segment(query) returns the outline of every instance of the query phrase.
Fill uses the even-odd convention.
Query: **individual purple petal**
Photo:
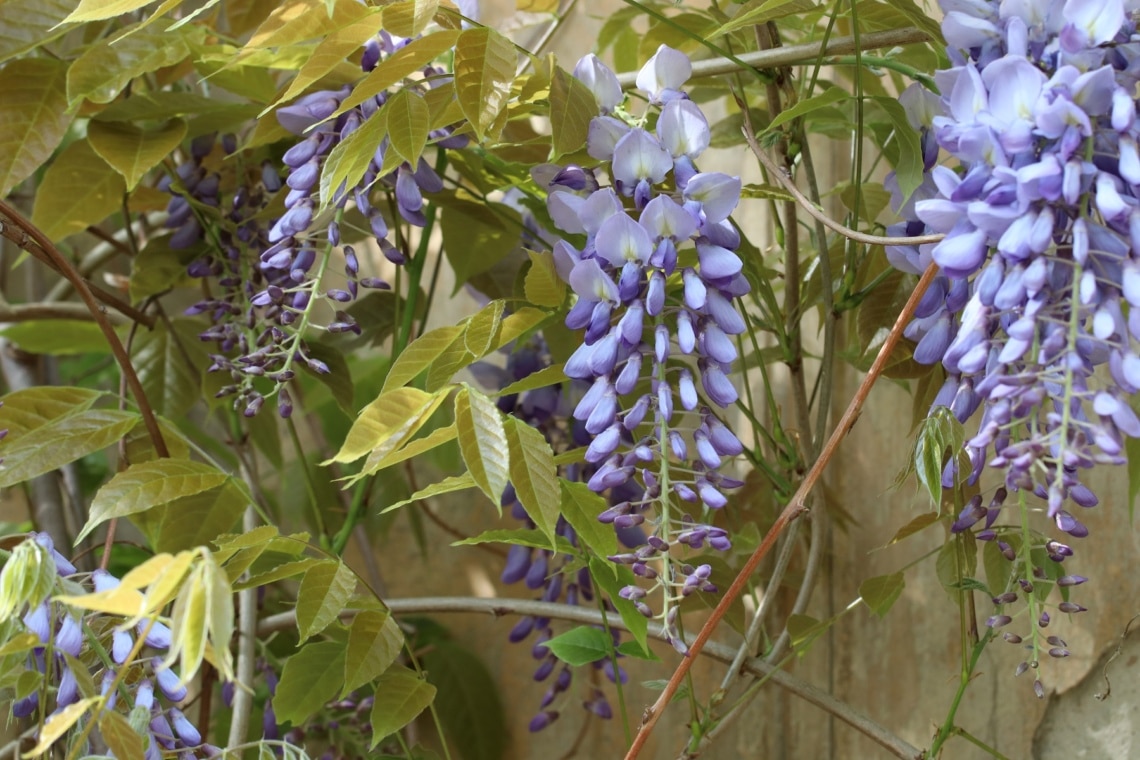
[[[584,259],[575,264],[570,274],[569,283],[574,291],[580,297],[589,301],[598,301],[616,303],[620,302],[617,285],[613,281],[601,268],[596,259]]]
[[[613,159],[617,143],[629,133],[631,128],[623,122],[608,116],[599,116],[592,119],[589,126],[587,137],[587,154],[598,160],[607,161]]]
[[[680,51],[662,44],[639,72],[636,79],[636,86],[655,100],[661,100],[665,91],[677,91],[692,75],[692,66],[688,57]]]
[[[597,234],[596,247],[598,255],[615,267],[620,267],[627,262],[635,262],[646,264],[653,249],[653,245],[645,228],[624,213],[611,215],[602,225]]]
[[[738,399],[738,394],[735,388],[724,372],[718,365],[710,363],[701,373],[702,384],[708,397],[715,403],[722,407],[727,407]]]
[[[685,156],[695,160],[709,145],[711,136],[707,119],[696,104],[687,99],[673,99],[664,106],[658,119],[656,130],[661,142],[674,158]]]
[[[672,167],[673,163],[669,152],[651,135],[642,128],[634,128],[620,139],[614,147],[612,163],[612,173],[615,180],[631,191],[642,180],[655,184],[662,182],[666,174]]]
[[[171,720],[172,727],[184,744],[191,746],[196,746],[202,743],[202,738],[200,733],[196,727],[190,722],[182,712],[176,708],[170,708],[169,713]]]
[[[683,241],[691,237],[697,231],[697,223],[689,213],[669,196],[663,194],[651,199],[642,212],[638,221],[654,239],[669,238],[678,241]]]
[[[740,178],[721,173],[700,173],[690,179],[684,190],[684,198],[688,201],[693,201],[699,204],[706,225],[716,224],[727,219],[739,202],[742,185]]]
[[[700,265],[700,273],[703,278],[717,280],[730,277],[741,271],[743,267],[743,261],[734,252],[720,246],[698,240],[697,245],[698,258]]]
[[[594,54],[588,54],[579,60],[572,74],[592,92],[600,108],[607,112],[612,111],[623,98],[620,84],[614,72],[610,69]]]
[[[547,202],[547,208],[556,226],[565,232],[572,234],[580,234],[585,233],[585,229],[580,220],[579,211],[584,203],[584,199],[572,193],[566,192],[553,192],[548,195]]]

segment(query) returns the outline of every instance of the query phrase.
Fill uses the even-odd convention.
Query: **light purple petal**
[[[598,103],[599,107],[604,111],[612,111],[622,99],[622,93],[620,84],[614,72],[610,69],[594,54],[588,54],[579,60],[574,69],[573,75],[590,89]]]
[[[617,284],[601,268],[596,259],[586,259],[578,262],[573,268],[568,279],[571,287],[579,297],[591,301],[604,301],[612,303],[619,303]]]
[[[700,265],[700,273],[703,278],[716,280],[734,275],[742,270],[743,264],[740,258],[733,252],[725,248],[708,243],[698,242],[697,248]]]
[[[569,192],[551,192],[547,199],[547,207],[552,219],[557,227],[565,232],[572,234],[581,234],[586,232],[579,216],[579,211],[585,202],[583,198]]]
[[[636,86],[656,101],[664,90],[677,90],[691,77],[692,69],[690,60],[684,53],[662,44],[639,72],[636,79]]]
[[[699,202],[707,224],[716,224],[728,218],[738,203],[742,186],[739,177],[734,177],[721,173],[700,173],[691,178],[685,189],[684,199]]]
[[[669,237],[677,241],[685,240],[692,236],[697,231],[697,223],[687,211],[668,196],[663,194],[655,197],[647,204],[640,217],[640,223],[650,234],[655,239]]]
[[[616,144],[630,131],[630,127],[623,122],[609,116],[600,116],[592,119],[588,130],[587,141],[587,154],[594,158],[602,161],[609,160],[613,157]]]
[[[597,234],[596,245],[598,255],[615,267],[620,267],[628,262],[647,263],[653,247],[649,234],[640,224],[623,213],[611,215],[602,225]]]
[[[662,143],[675,158],[685,156],[696,159],[708,146],[711,138],[708,121],[698,106],[689,99],[677,99],[669,102],[664,106],[656,126],[657,133]]]
[[[660,183],[671,168],[673,163],[669,152],[651,135],[643,129],[635,128],[620,139],[614,147],[613,153],[612,172],[615,179],[632,190],[641,180],[646,180],[653,184]]]

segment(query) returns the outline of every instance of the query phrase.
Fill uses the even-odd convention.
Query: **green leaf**
[[[123,438],[140,421],[137,413],[112,410],[91,410],[64,416],[22,436],[11,438],[4,448],[4,460],[0,472],[0,487],[8,487],[51,471],[108,447]]]
[[[470,279],[491,269],[519,247],[519,234],[521,218],[515,210],[502,204],[450,199],[445,204],[440,215],[440,228],[444,244],[444,251],[455,274],[456,284],[453,293],[457,293]]]
[[[456,89],[461,109],[474,131],[478,141],[482,142],[505,108],[509,98],[517,61],[517,54],[510,40],[488,27],[478,27],[463,31],[456,42],[454,66]]]
[[[837,86],[824,91],[820,94],[800,101],[790,108],[782,112],[767,125],[765,132],[770,132],[777,127],[794,119],[820,109],[834,104],[849,98],[850,94]]]
[[[262,587],[278,581],[304,574],[310,569],[323,561],[313,558],[305,558],[299,560],[284,562],[272,568],[251,576],[244,581],[239,582],[234,585],[235,590],[239,591],[245,589]]]
[[[432,645],[422,659],[428,681],[437,688],[436,707],[445,731],[465,760],[498,760],[503,757],[508,734],[496,683],[481,658],[467,649],[451,641],[443,641]]]
[[[147,397],[157,412],[171,419],[179,419],[202,397],[201,372],[207,358],[198,335],[201,327],[186,319],[174,319],[169,322],[173,331],[163,322],[158,322],[152,330],[138,333],[132,346],[132,360]]]
[[[574,667],[584,665],[608,658],[613,650],[613,644],[611,636],[601,629],[589,626],[579,626],[548,640],[545,644],[558,659]]]
[[[952,599],[957,599],[963,579],[973,575],[976,567],[977,551],[977,542],[970,533],[952,535],[939,552],[936,559],[936,575]]]
[[[504,543],[542,549],[551,549],[551,543],[548,537],[536,530],[524,529],[492,529],[468,538],[453,542],[452,546],[465,546],[489,543]],[[576,554],[578,550],[563,537],[557,535],[554,550],[559,553]]]
[[[433,496],[445,494],[476,487],[476,484],[470,472],[457,476],[450,476],[439,482],[422,488],[408,498],[390,505],[381,510],[382,514],[390,512],[407,505]]]
[[[468,320],[464,332],[464,345],[468,353],[475,359],[482,358],[496,347],[502,324],[502,319],[506,304],[501,300],[495,300],[488,304]]]
[[[62,20],[75,8],[78,0],[7,0],[3,4],[3,13],[0,17],[0,62],[20,56],[53,40],[66,33],[68,29],[61,25]]]
[[[152,4],[156,0],[81,0],[75,10],[64,19],[64,23],[75,23],[108,19],[131,12]]]
[[[81,540],[101,523],[109,519],[128,516],[167,504],[181,498],[198,494],[222,486],[230,477],[211,465],[187,460],[160,459],[133,465],[114,477],[96,493],[90,509],[90,517],[76,540]]]
[[[961,450],[965,440],[964,429],[947,407],[936,407],[922,423],[919,431],[914,453],[914,464],[916,476],[920,484],[928,493],[934,506],[940,510],[942,503],[942,476],[947,448],[952,456]]]
[[[326,210],[333,201],[335,193],[342,188],[350,188],[356,186],[363,177],[373,159],[377,146],[381,143],[387,132],[386,112],[387,104],[368,119],[345,139],[338,142],[325,161],[321,171],[319,186],[320,200],[320,211]]]
[[[397,667],[388,669],[376,682],[374,701],[370,717],[373,730],[370,748],[374,748],[385,737],[401,729],[413,720],[432,703],[436,693],[436,688],[405,668]]]
[[[592,92],[585,84],[559,67],[555,67],[551,81],[550,90],[550,115],[554,158],[581,150],[585,143],[592,117],[598,113],[598,104]]]
[[[577,534],[580,540],[591,553],[602,558],[615,554],[618,550],[616,536],[611,526],[599,522],[597,516],[609,506],[603,498],[594,492],[584,483],[561,480],[561,513]]]
[[[422,97],[413,91],[404,89],[396,92],[387,102],[387,123],[390,146],[412,166],[416,165],[423,151],[430,129],[430,112],[428,106]]]
[[[465,331],[464,325],[449,325],[434,329],[422,335],[406,347],[393,364],[384,382],[382,394],[405,385],[416,377],[455,342]]]
[[[52,593],[58,574],[54,569],[55,565],[48,550],[31,539],[26,539],[16,546],[0,571],[0,622],[5,622],[21,612],[26,605],[32,609],[38,606]]]
[[[100,327],[91,321],[46,319],[11,324],[0,332],[22,350],[35,354],[59,356],[89,353],[98,354],[105,354],[110,352]]]
[[[0,71],[0,92],[4,93],[0,101],[0,197],[6,197],[14,187],[46,163],[61,142],[73,118],[73,114],[69,113],[66,92],[67,67],[63,63],[47,58],[36,58],[9,62]]]
[[[356,615],[349,630],[345,668],[345,682],[342,692],[343,696],[378,677],[389,668],[400,654],[404,640],[403,633],[387,611],[377,610],[363,610]]]
[[[905,580],[902,573],[894,573],[889,575],[875,577],[866,580],[859,586],[859,593],[864,603],[880,618],[884,617],[891,607],[901,594],[905,586]]]
[[[456,439],[458,434],[455,425],[451,424],[433,431],[422,438],[412,441],[401,449],[391,452],[384,456],[378,458],[371,454],[361,471],[361,475],[371,475],[381,470],[432,450],[444,444]]]
[[[87,140],[78,140],[65,148],[48,168],[37,190],[31,221],[53,241],[58,241],[98,223],[120,208],[127,187],[120,174],[114,170],[97,154]]]
[[[924,164],[919,135],[909,122],[902,104],[896,99],[882,96],[872,98],[887,114],[894,129],[893,133],[899,150],[899,157],[894,167],[902,195],[906,199],[922,184]]]
[[[496,394],[500,397],[512,395],[535,389],[563,383],[568,379],[565,373],[564,364],[556,364],[535,372],[523,379],[507,385]]]
[[[8,446],[14,440],[65,416],[86,411],[106,394],[100,391],[64,386],[40,386],[10,393],[0,398],[0,428],[9,430]]]
[[[306,373],[328,388],[340,409],[350,416],[355,415],[355,389],[349,364],[341,350],[325,343],[307,342],[309,357],[322,361],[329,368],[329,372],[315,372],[305,362],[302,366]]]
[[[504,421],[510,456],[509,464],[510,480],[523,507],[536,526],[554,543],[557,524],[561,513],[562,495],[556,473],[552,449],[542,433],[517,418],[509,417]]]
[[[146,131],[126,122],[91,122],[88,127],[87,136],[92,148],[126,180],[127,191],[133,190],[148,171],[158,165],[179,145],[186,134],[186,123],[175,118],[156,129]]]
[[[828,625],[810,616],[801,614],[793,614],[787,619],[786,628],[793,646],[797,654],[802,656],[814,641],[827,630]]]
[[[168,503],[130,516],[131,521],[142,530],[156,550],[171,552],[182,551],[207,544],[220,535],[232,529],[250,503],[248,494],[235,479],[229,477],[222,485],[199,493],[178,498]]]
[[[938,522],[941,516],[936,512],[930,512],[917,516],[899,529],[888,543],[887,546],[892,545],[920,532],[926,528]]]
[[[1008,591],[1013,584],[1015,565],[1006,559],[996,541],[988,541],[983,548],[983,564],[990,596],[995,597]]]
[[[276,100],[275,105],[290,101],[305,91],[305,90],[344,63],[345,58],[357,51],[363,43],[375,35],[377,30],[377,21],[374,14],[381,12],[381,8],[372,8],[370,14],[330,34],[318,44],[282,96]]]
[[[170,236],[152,236],[146,243],[138,255],[131,260],[130,297],[133,303],[191,282],[187,272],[187,266],[190,262],[183,252],[172,250],[169,245]],[[124,187],[121,177],[102,162],[105,170]]]
[[[624,599],[619,596],[620,589],[635,582],[632,572],[626,566],[618,566],[601,557],[591,556],[588,561],[589,571],[595,584],[609,595],[611,602],[616,608],[622,620],[642,650],[648,652],[648,621],[629,600]]]
[[[417,37],[432,19],[439,6],[439,0],[403,0],[386,6],[383,13],[383,28],[395,35],[406,38]]]
[[[285,0],[278,4],[254,33],[243,52],[253,51],[258,48],[281,47],[316,39],[323,39],[367,16],[374,13],[375,9],[369,8],[355,0],[333,0],[331,14],[323,9],[316,11],[311,0]]]
[[[758,4],[751,3],[741,8],[732,19],[710,34],[708,38],[717,38],[734,31],[792,15],[800,15],[817,10],[818,6],[811,0],[767,0]]]
[[[509,478],[509,473],[513,474],[514,466],[510,456],[510,447],[504,427],[503,416],[495,404],[484,395],[466,386],[455,398],[455,416],[460,448],[471,477],[497,508]]]
[[[1130,524],[1133,519],[1137,495],[1140,494],[1140,438],[1125,437],[1125,451],[1127,459],[1129,506],[1128,512]]]
[[[189,56],[189,49],[182,34],[162,31],[135,34],[114,42],[109,36],[98,40],[73,62],[67,73],[67,95],[69,103],[75,104],[84,99],[97,103],[111,103],[134,78],[180,62]]]
[[[145,749],[142,736],[134,730],[128,720],[122,714],[105,709],[99,717],[99,730],[107,747],[115,753],[115,757],[121,760],[143,760]]]
[[[381,393],[379,397],[363,409],[353,424],[340,450],[326,465],[332,462],[347,463],[355,461],[366,454],[383,451],[384,455],[399,448],[402,443],[411,437],[442,402],[447,394],[429,394],[414,388],[404,387]]]
[[[333,640],[308,644],[286,661],[273,701],[274,710],[280,722],[287,722],[297,726],[303,723],[337,695],[343,684],[345,660],[344,645]]]
[[[443,30],[425,36],[413,41],[390,56],[386,57],[375,69],[354,86],[353,91],[341,104],[335,114],[341,114],[360,104],[366,100],[388,90],[391,86],[416,73],[445,52],[451,49],[461,34],[455,30]]]
[[[44,725],[40,732],[37,744],[27,753],[21,756],[25,758],[34,758],[47,757],[49,748],[65,734],[87,713],[88,709],[100,701],[101,697],[88,697],[69,705],[53,715]]]
[[[565,298],[566,286],[556,271],[552,254],[548,252],[538,252],[527,250],[531,263],[524,280],[524,291],[528,301],[538,306],[553,307],[560,307]]]
[[[296,609],[297,624],[301,642],[321,632],[330,625],[345,608],[356,586],[356,576],[343,562],[330,560],[314,566],[306,572],[298,593]]]

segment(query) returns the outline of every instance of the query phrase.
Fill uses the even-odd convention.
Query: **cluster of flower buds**
[[[548,550],[512,544],[500,579],[507,584],[522,582],[530,589],[541,592],[540,600],[575,605],[593,602],[595,593],[588,568],[570,569],[573,557]],[[565,424],[572,405],[570,397],[583,391],[580,381],[539,388],[500,398],[499,408],[541,431],[556,450],[572,445],[586,446],[589,439],[581,423],[575,422],[568,431]],[[510,631],[509,640],[516,644],[534,636],[532,655],[539,663],[533,677],[536,682],[546,682],[555,675],[540,702],[539,711],[530,723],[530,731],[541,731],[557,719],[573,680],[573,669],[558,660],[545,644],[554,634],[549,618],[525,616]],[[540,336],[517,348],[508,356],[506,370],[481,362],[472,368],[483,383],[500,389],[549,365],[551,359]],[[607,719],[612,717],[612,709],[603,692],[591,686],[589,698],[582,702],[583,707],[595,715]],[[512,486],[508,486],[500,503],[529,528],[535,527],[520,503]],[[612,682],[628,680],[620,666],[616,671],[611,657],[603,657],[593,663]],[[627,546],[635,547],[645,542],[641,529],[633,527],[619,532],[619,537]],[[594,466],[570,465],[563,474],[570,480],[588,479]],[[556,525],[556,534],[576,546],[579,538],[564,517]],[[631,481],[614,490],[611,498],[638,499],[638,487]],[[620,644],[620,632],[611,630],[615,648]]]
[[[995,524],[1009,493],[1023,506],[1028,493],[1044,500],[1057,529],[1075,538],[1089,533],[1071,509],[1096,506],[1097,499],[1078,474],[1094,465],[1124,463],[1124,436],[1140,437],[1140,422],[1127,399],[1140,388],[1140,216],[1140,162],[1135,97],[1140,47],[1131,5],[1121,0],[985,1],[947,4],[943,29],[952,66],[934,76],[942,97],[913,88],[903,98],[914,123],[960,167],[933,166],[936,152],[924,151],[929,176],[901,210],[909,220],[892,228],[892,233],[944,232],[942,242],[922,247],[887,247],[895,267],[918,274],[933,261],[941,270],[906,333],[917,342],[915,360],[942,364],[949,376],[933,405],[949,407],[962,423],[982,409],[977,433],[966,442],[964,472],[955,458],[944,471],[944,486],[976,482],[986,465],[1003,473],[1004,485],[985,508],[980,497],[970,502],[952,527],[961,532],[978,525],[977,539],[994,542],[1013,565],[1010,586],[995,597],[995,604],[1007,605],[1023,590],[1033,622],[1031,667],[1039,650],[1063,657],[1069,652],[1039,631],[1049,623],[1048,611],[1037,614],[1031,591],[1040,582],[1055,583],[1064,590],[1085,579],[1033,564],[1029,552],[1040,547],[1054,564],[1073,554],[1069,546],[1041,538],[1027,545]],[[1012,618],[1001,609],[989,622],[995,628]],[[1085,610],[1065,597],[1063,612]]]
[[[187,697],[187,691],[176,672],[164,666],[162,658],[154,655],[168,649],[171,643],[171,630],[160,621],[147,621],[131,626],[95,624],[95,619],[79,619],[62,606],[45,601],[29,610],[22,619],[25,628],[39,639],[40,645],[34,648],[28,658],[28,667],[54,679],[54,710],[45,717],[51,717],[80,700],[79,681],[73,668],[80,664],[85,642],[90,637],[97,638],[106,657],[99,680],[101,695],[105,697],[104,709],[115,709],[121,694],[126,694],[131,703],[126,707],[132,724],[146,737],[145,756],[147,760],[157,760],[167,752],[178,752],[180,757],[208,757],[220,754],[220,749],[204,743],[201,733],[176,705]],[[33,540],[51,554],[59,577],[76,576],[76,568],[56,550],[49,535],[38,532]],[[13,702],[12,715],[16,718],[27,718],[46,708],[40,701],[41,690]],[[95,593],[110,591],[119,585],[119,580],[106,571],[96,570],[90,576]],[[150,653],[131,661],[130,656],[139,636],[144,637],[143,648]],[[119,691],[110,691],[118,675]],[[130,673],[120,673],[121,668],[129,668]],[[167,701],[166,707],[159,699],[160,695]]]
[[[581,59],[573,74],[590,88],[603,112],[591,121],[587,149],[612,184],[602,187],[598,170],[568,165],[549,182],[548,209],[555,224],[565,233],[585,237],[582,249],[562,239],[554,246],[555,265],[578,297],[565,322],[571,329],[584,329],[584,341],[565,364],[566,375],[592,384],[571,413],[591,437],[585,460],[596,467],[587,484],[599,494],[639,481],[640,498],[619,502],[599,517],[617,528],[645,526],[648,542],[634,552],[610,557],[665,590],[665,627],[679,651],[687,649],[677,630],[675,601],[694,590],[715,591],[706,570],[675,561],[680,546],[730,548],[726,532],[708,523],[709,512],[726,506],[725,492],[743,483],[718,471],[725,459],[742,454],[742,443],[713,413],[709,404],[726,408],[738,399],[729,375],[738,354],[733,338],[747,328],[732,300],[750,291],[739,255],[740,234],[728,219],[742,192],[739,177],[698,170],[693,162],[710,144],[709,124],[698,106],[680,90],[691,74],[690,60],[682,53],[663,45],[639,73],[636,85],[649,97],[651,111],[636,119],[620,108],[623,96],[616,76],[593,55]],[[632,587],[625,592],[650,614],[641,589]],[[660,559],[664,574],[653,569]],[[655,118],[653,131],[643,125]]]

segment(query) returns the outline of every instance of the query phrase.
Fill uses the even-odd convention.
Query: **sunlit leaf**
[[[122,439],[139,421],[138,413],[113,410],[89,410],[75,414],[66,415],[21,436],[9,438],[5,445],[3,461],[0,465],[0,487],[8,487],[58,468],[105,448]]]
[[[374,610],[363,610],[356,615],[349,630],[342,696],[378,677],[388,669],[399,655],[403,646],[404,637],[399,627],[386,611]]]
[[[100,157],[86,140],[78,140],[65,148],[48,168],[37,190],[31,221],[53,241],[58,241],[100,222],[121,207],[126,188],[123,178]]]
[[[0,197],[6,197],[13,188],[46,163],[62,140],[74,115],[68,112],[66,92],[67,66],[61,62],[45,57],[8,62],[0,71],[0,152]]]
[[[600,513],[609,507],[605,499],[595,493],[584,483],[561,480],[560,484],[561,488],[561,513],[590,552],[600,557],[605,557],[617,553],[617,539],[612,527],[599,522],[597,518]]]
[[[474,481],[497,508],[509,478],[510,452],[502,414],[494,403],[484,395],[469,388],[464,388],[455,399],[455,415],[460,447],[465,462]]]
[[[278,581],[304,574],[310,569],[323,561],[313,558],[307,558],[299,560],[285,562],[270,569],[252,576],[245,580],[234,584],[235,590],[240,590],[265,586]]]
[[[462,109],[473,129],[478,140],[482,142],[487,132],[495,123],[506,106],[515,74],[517,54],[510,40],[494,30],[484,26],[463,31],[456,43],[454,67],[457,94]]]
[[[340,561],[327,561],[314,566],[306,572],[298,593],[296,611],[298,628],[301,643],[329,626],[345,608],[356,586],[356,575]]]
[[[132,35],[113,43],[110,38],[102,38],[86,50],[67,70],[67,98],[72,105],[83,99],[98,103],[109,103],[117,97],[133,78],[183,61],[191,53],[181,33],[154,31]]]
[[[428,106],[422,97],[411,90],[402,89],[393,95],[388,102],[387,115],[390,146],[412,166],[416,165],[425,146],[430,128],[430,112]]]
[[[492,529],[468,538],[453,542],[452,546],[469,546],[490,543],[502,543],[542,549],[551,549],[551,543],[548,537],[538,530],[524,529]],[[554,548],[558,553],[576,554],[575,547],[561,536],[557,536]]]
[[[1,334],[22,350],[30,353],[56,356],[88,353],[105,354],[110,352],[101,329],[94,322],[75,320],[52,320],[32,320],[12,324],[0,330]]]
[[[420,429],[427,419],[447,396],[443,393],[431,394],[412,388],[404,387],[382,393],[377,399],[363,409],[351,428],[341,449],[329,462],[352,462],[367,454],[380,450],[383,456],[397,449]]]
[[[336,696],[342,686],[344,677],[345,649],[342,643],[331,641],[310,643],[286,660],[273,702],[274,710],[280,722],[300,725]]]
[[[385,6],[383,16],[383,29],[393,34],[401,37],[410,38],[420,35],[435,13],[439,6],[439,0],[401,0]]]
[[[391,452],[380,458],[370,455],[362,470],[362,474],[373,474],[381,470],[425,453],[434,449],[457,438],[457,429],[453,424],[433,431],[422,438],[414,440],[399,450]]]
[[[435,696],[436,688],[412,672],[402,667],[390,668],[377,679],[373,706],[370,716],[372,731],[371,747],[375,747],[382,739],[407,725],[430,705]]]
[[[893,573],[893,574],[871,578],[860,584],[859,593],[864,603],[879,617],[884,617],[891,607],[901,594],[905,586],[905,579],[902,573]]]
[[[386,106],[364,121],[362,125],[345,139],[338,142],[325,161],[321,171],[320,187],[321,210],[327,208],[338,194],[349,188],[356,186],[363,177],[373,159],[377,148],[387,133]]]
[[[110,750],[114,752],[114,756],[120,760],[143,760],[145,747],[142,736],[134,730],[130,723],[124,716],[117,712],[107,710],[102,712],[99,718],[99,731]]]
[[[74,703],[53,714],[43,726],[36,744],[31,750],[23,755],[24,758],[39,758],[47,756],[47,750],[66,733],[87,713],[88,709],[100,701],[100,697],[88,697]]]
[[[422,70],[425,66],[450,49],[459,37],[459,32],[454,30],[442,30],[414,40],[407,45],[381,61],[378,66],[354,87],[352,92],[341,104],[336,113],[342,113],[387,90],[394,84]]]
[[[26,539],[15,547],[0,571],[0,623],[10,619],[23,611],[24,607],[34,608],[41,604],[50,594],[54,587],[57,575],[53,559],[47,549],[34,540]]]
[[[745,6],[729,21],[710,34],[710,38],[717,38],[733,31],[761,24],[780,18],[792,15],[800,15],[817,9],[817,4],[811,0],[766,0],[760,4],[752,3],[750,7]]]
[[[554,544],[555,532],[561,512],[562,495],[556,475],[556,470],[550,445],[540,431],[513,417],[505,419],[505,430],[510,454],[509,465],[510,480],[522,505],[533,522]]]
[[[130,516],[131,521],[142,530],[154,548],[163,551],[179,551],[207,544],[219,535],[231,530],[249,504],[249,496],[234,478],[228,478],[220,486],[191,495],[178,498],[168,503]]]
[[[389,505],[383,509],[382,513],[390,512],[407,505],[433,496],[445,494],[476,487],[477,485],[470,472],[457,476],[450,476],[436,483],[420,489],[408,498]]]
[[[77,6],[78,0],[7,0],[3,4],[3,12],[0,16],[0,62],[19,56],[47,43],[66,33],[69,29],[60,23]]]
[[[90,516],[77,540],[80,540],[101,523],[112,518],[123,517],[164,505],[181,498],[197,494],[216,488],[226,482],[228,476],[211,465],[188,460],[161,459],[132,465],[117,475],[97,492],[90,508]]]
[[[64,19],[64,23],[73,23],[102,20],[129,13],[152,4],[156,0],[81,0],[73,12]]]
[[[334,70],[349,56],[359,50],[362,44],[376,34],[377,26],[376,13],[380,12],[381,8],[373,8],[371,13],[334,32],[323,39],[312,52],[307,61],[275,104],[291,101],[320,79]]]
[[[528,301],[538,306],[553,307],[561,306],[565,297],[566,285],[558,275],[554,266],[553,255],[548,252],[537,252],[528,250],[527,253],[531,261],[531,265],[526,275],[524,283],[525,294]]]
[[[147,396],[157,412],[171,419],[178,419],[201,398],[201,371],[207,360],[198,336],[200,325],[181,319],[172,319],[169,328],[165,322],[159,322],[152,330],[138,334],[132,345],[132,360]]]
[[[146,131],[126,122],[90,122],[87,133],[92,149],[125,178],[128,190],[133,190],[145,174],[160,163],[180,144],[186,133],[186,123],[176,118],[156,129]]]
[[[598,104],[592,92],[584,83],[560,68],[555,68],[551,79],[550,96],[550,115],[554,158],[565,154],[577,152],[585,146],[590,122],[598,112]]]
[[[252,36],[245,50],[270,47],[280,47],[315,39],[323,39],[375,12],[361,3],[351,0],[335,0],[332,14],[323,11],[315,12],[314,5],[310,0],[285,0],[277,5]]]
[[[465,327],[461,325],[449,325],[434,329],[424,334],[408,345],[395,361],[388,373],[383,388],[384,393],[399,388],[415,378],[464,333]]]

